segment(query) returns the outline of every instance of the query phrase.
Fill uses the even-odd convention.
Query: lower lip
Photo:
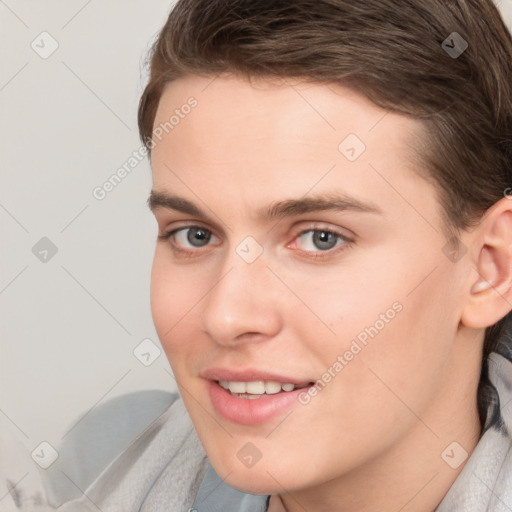
[[[210,398],[216,411],[225,419],[232,422],[240,424],[249,425],[262,424],[285,411],[298,401],[298,395],[303,392],[307,391],[308,387],[302,388],[287,392],[282,392],[269,395],[263,395],[258,399],[239,398],[223,388],[215,381],[208,381]]]

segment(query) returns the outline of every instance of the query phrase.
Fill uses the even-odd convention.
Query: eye
[[[160,235],[159,238],[170,240],[173,245],[179,250],[185,250],[206,247],[212,240],[216,240],[216,237],[209,230],[199,226],[190,226],[188,227],[180,228],[163,235]]]
[[[337,232],[325,229],[312,229],[301,233],[296,239],[293,244],[297,249],[308,252],[324,252],[329,251],[344,243],[349,243],[351,240]]]
[[[202,247],[208,244],[212,236],[211,232],[199,227],[192,227],[179,230],[174,234],[175,240],[178,244],[183,245],[189,244],[194,247]]]

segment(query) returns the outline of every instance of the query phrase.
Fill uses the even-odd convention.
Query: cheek
[[[154,258],[151,276],[151,310],[154,324],[160,340],[167,355],[179,349],[180,345],[187,336],[183,331],[184,327],[190,323],[190,319],[196,312],[195,308],[199,303],[204,293],[199,276],[190,273],[171,264],[169,257],[164,249],[157,247]]]
[[[288,320],[284,323],[294,331],[294,338],[308,344],[308,350],[315,353],[325,366],[331,363],[340,355],[353,346],[353,352],[358,352],[358,348],[351,343],[354,339],[363,349],[372,339],[383,338],[390,325],[394,323],[403,310],[404,286],[399,282],[388,277],[398,273],[388,266],[385,274],[375,262],[380,258],[365,262],[358,254],[358,265],[352,265],[348,262],[337,269],[331,269],[327,272],[321,268],[315,273],[296,272],[286,276],[287,282],[296,295],[303,299],[303,305],[299,304],[295,298],[290,296],[289,301],[293,307],[287,308]]]

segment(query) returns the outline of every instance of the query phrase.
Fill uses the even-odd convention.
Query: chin
[[[217,473],[221,478],[225,475],[229,475],[224,480],[232,487],[245,493],[266,495],[282,493],[284,488],[288,491],[294,491],[301,487],[301,483],[297,480],[297,476],[291,468],[283,472],[282,466],[278,469],[273,467],[272,463],[265,463],[262,459],[256,463],[251,467],[243,467],[242,463],[233,465],[231,464],[226,464],[221,455],[221,460],[215,460],[215,458],[210,458],[211,463]]]
[[[267,473],[263,475],[259,473],[256,476],[249,471],[244,474],[240,474],[240,472],[232,473],[226,478],[226,482],[232,487],[240,491],[251,494],[262,495],[277,494],[283,492],[283,487],[289,490],[285,483],[284,485],[280,485]],[[276,478],[279,482],[279,477]]]

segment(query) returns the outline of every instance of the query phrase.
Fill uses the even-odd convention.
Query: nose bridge
[[[234,249],[231,249],[230,253],[224,260],[217,280],[206,297],[202,317],[204,330],[219,343],[229,344],[234,342],[245,334],[259,335],[260,338],[274,335],[280,329],[280,314],[273,290],[270,286],[269,273],[262,251],[255,256],[257,248],[251,240],[245,240]]]
[[[247,236],[235,246],[230,247],[228,252],[224,259],[219,281],[216,287],[221,294],[224,289],[234,295],[240,293],[248,298],[252,297],[251,289],[256,290],[257,286],[263,282],[268,280],[266,262],[263,246],[256,241],[253,236]]]

